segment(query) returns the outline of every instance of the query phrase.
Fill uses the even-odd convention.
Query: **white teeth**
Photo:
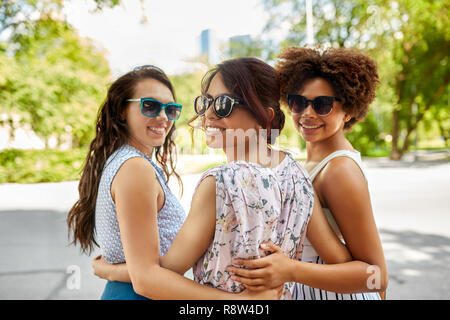
[[[307,129],[313,129],[321,127],[321,125],[311,126],[303,124],[300,123],[301,126]]]
[[[206,133],[218,133],[222,131],[222,129],[213,127],[207,127],[206,129]]]
[[[149,129],[158,133],[163,133],[165,132],[165,128],[159,128],[153,127],[149,127]]]

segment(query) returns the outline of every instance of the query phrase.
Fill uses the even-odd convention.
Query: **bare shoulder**
[[[363,230],[362,224],[373,219],[369,190],[363,174],[358,164],[350,158],[346,157],[339,157],[330,161],[325,169],[321,186],[321,193],[326,207],[330,209],[347,243],[350,234],[353,234],[348,225]]]
[[[127,189],[147,188],[157,183],[155,171],[153,167],[145,158],[139,157],[134,157],[125,161],[119,169],[116,174],[111,185],[111,191],[113,195],[118,188],[122,189],[125,188]]]
[[[194,194],[194,198],[203,198],[207,199],[212,197],[212,199],[214,199],[216,194],[216,180],[214,176],[213,175],[209,175],[200,181]]]
[[[207,176],[200,181],[193,195],[190,209],[189,216],[198,216],[205,217],[205,214],[213,219],[216,215],[216,181],[214,176]],[[214,224],[213,222],[210,223]]]
[[[344,193],[349,191],[356,192],[360,190],[365,192],[367,185],[365,178],[358,164],[352,159],[348,157],[338,157],[331,160],[325,167],[320,174],[319,181],[320,179],[320,188],[322,192],[327,193],[327,190],[333,190],[333,192]]]

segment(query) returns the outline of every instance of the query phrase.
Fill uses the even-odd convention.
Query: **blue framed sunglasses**
[[[170,103],[164,104],[155,99],[151,98],[137,98],[133,99],[128,99],[127,102],[140,102],[141,112],[144,116],[153,118],[158,116],[163,108],[166,115],[169,120],[176,121],[180,117],[182,109],[182,105],[175,103]]]

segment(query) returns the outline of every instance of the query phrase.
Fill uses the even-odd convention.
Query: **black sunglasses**
[[[336,97],[326,96],[319,96],[311,100],[308,99],[304,96],[297,94],[288,94],[288,106],[292,113],[298,114],[304,112],[307,108],[310,102],[312,105],[312,107],[316,114],[320,116],[326,116],[331,112],[333,107],[334,101],[340,101],[342,100]]]
[[[204,115],[206,111],[214,101],[213,108],[216,115],[220,118],[224,118],[229,116],[233,110],[234,105],[243,103],[241,100],[231,97],[225,94],[217,96],[215,99],[202,95],[196,97],[194,103],[194,107],[196,114],[200,116]]]

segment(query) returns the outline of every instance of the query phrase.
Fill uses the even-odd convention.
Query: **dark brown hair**
[[[246,109],[250,111],[258,122],[263,128],[268,130],[267,142],[270,143],[271,139],[275,139],[277,137],[271,137],[270,129],[278,129],[280,132],[284,126],[285,116],[280,107],[280,87],[279,80],[274,68],[261,60],[251,57],[240,57],[224,61],[206,73],[202,79],[201,88],[203,94],[206,94],[211,82],[215,75],[219,73],[222,77],[225,86],[235,98],[241,99]],[[271,107],[274,111],[274,115],[271,120],[270,115],[265,109]],[[190,122],[196,119],[195,116]]]
[[[349,121],[345,123],[344,129],[349,129],[356,123],[364,119],[368,111],[369,106],[375,98],[375,90],[379,81],[376,62],[367,56],[355,50],[340,48],[331,48],[321,52],[317,49],[290,47],[283,49],[278,58],[280,59],[275,68],[279,75],[281,87],[281,98],[283,103],[287,105],[287,94],[296,93],[301,90],[305,82],[313,78],[322,78],[328,81],[332,87],[337,97],[341,98],[344,112],[349,113],[352,117]]]
[[[139,81],[146,79],[154,79],[162,83],[169,88],[175,100],[174,88],[164,72],[159,68],[152,66],[144,66],[127,73],[116,80],[109,88],[105,102],[101,106],[98,113],[96,123],[96,135],[90,145],[84,165],[78,187],[79,193],[79,199],[69,211],[67,219],[69,234],[73,231],[73,239],[72,244],[80,243],[83,252],[91,253],[94,245],[99,246],[95,240],[95,208],[99,184],[104,165],[111,154],[120,147],[128,142],[129,134],[126,121],[120,118],[129,103],[125,100],[133,97],[135,87]],[[157,163],[161,166],[167,178],[174,174],[182,186],[180,177],[175,171],[175,164],[173,158],[176,151],[173,136],[175,128],[175,123],[168,134],[162,146],[155,147],[154,151]],[[171,166],[169,170],[167,163]]]

